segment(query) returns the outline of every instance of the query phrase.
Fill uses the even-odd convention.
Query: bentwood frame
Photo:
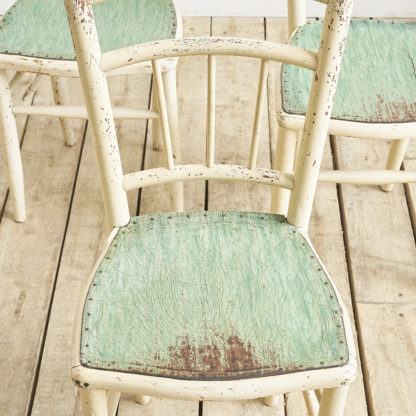
[[[329,0],[320,50],[317,54],[293,46],[263,41],[233,38],[194,38],[171,40],[133,46],[101,54],[90,4],[82,0],[65,0],[90,122],[92,126],[103,194],[108,216],[115,229],[111,234],[106,247],[93,270],[79,306],[75,323],[72,375],[75,385],[81,389],[84,413],[90,415],[113,415],[121,391],[137,394],[140,402],[146,402],[146,396],[161,396],[197,400],[228,400],[245,398],[268,397],[267,403],[273,403],[273,396],[284,392],[323,389],[319,410],[319,416],[342,415],[349,384],[355,376],[356,369],[355,352],[352,332],[345,309],[336,291],[336,298],[340,305],[348,350],[348,356],[344,365],[262,377],[253,377],[228,380],[185,380],[87,367],[82,364],[80,352],[82,323],[85,299],[91,283],[108,247],[118,232],[131,221],[125,191],[157,184],[196,179],[223,179],[261,183],[293,190],[287,221],[306,235],[325,142],[328,124],[351,13],[352,0]],[[165,167],[125,174],[122,169],[106,81],[105,72],[151,60],[159,101],[165,160]],[[295,172],[282,172],[256,167],[260,125],[269,61],[281,61],[314,70],[314,78],[299,156],[299,165]],[[261,59],[261,67],[257,102],[248,167],[216,163],[214,159],[215,138],[215,55],[235,55]],[[208,83],[207,140],[205,164],[176,165],[174,160],[159,59],[188,55],[208,55]]]
[[[70,106],[66,78],[79,78],[79,73],[76,61],[67,59],[49,59],[37,56],[28,56],[9,51],[0,54],[0,136],[3,142],[3,150],[6,163],[6,169],[9,187],[13,205],[14,218],[18,223],[26,220],[23,170],[15,118],[18,115],[59,117],[66,144],[71,147],[76,142],[68,118],[87,119],[88,117],[86,108],[82,106]],[[56,105],[14,105],[11,96],[11,85],[18,81],[22,72],[28,72],[50,76]],[[176,59],[167,59],[160,62],[162,74],[166,87],[166,94],[173,139],[178,134],[177,117],[176,72]],[[154,145],[158,145],[160,133],[159,122],[159,112],[155,104],[156,100],[153,96],[152,103],[153,109],[139,109],[115,107],[113,114],[115,119],[150,119],[154,121],[153,128],[153,134]],[[144,62],[139,64],[112,71],[107,71],[106,76],[135,74],[142,72],[151,73],[152,68],[149,62]],[[175,205],[175,209],[181,209],[181,197],[175,198],[181,191],[177,185],[172,191],[172,199]],[[180,15],[175,8],[176,24],[176,37],[182,36],[182,28]],[[6,70],[18,71],[16,76],[12,80],[10,86],[7,77]],[[92,0],[88,3],[92,5],[102,1]],[[56,7],[51,1],[50,7]],[[171,7],[175,7],[174,2]],[[66,23],[65,19],[62,23]]]
[[[416,121],[396,122],[363,122],[345,119],[331,119],[328,128],[328,134],[336,136],[343,136],[392,141],[386,164],[385,170],[339,172],[332,174],[328,172],[322,172],[321,179],[325,181],[332,179],[336,182],[357,184],[378,185],[385,191],[390,191],[395,183],[415,182],[415,174],[408,172],[399,172],[403,161],[410,138],[416,136]],[[278,153],[274,163],[275,169],[292,170],[294,166],[305,116],[286,112],[283,107],[280,69],[276,77],[278,89],[276,93],[277,101],[276,105],[278,126]],[[306,11],[305,6],[306,0],[288,0],[288,25],[289,43],[297,32],[306,22]],[[273,193],[271,208],[272,212],[286,215],[289,202],[290,192],[282,189],[275,189]],[[327,4],[326,0],[316,0]],[[353,79],[355,74],[348,74]],[[371,51],[368,58],[371,59]]]

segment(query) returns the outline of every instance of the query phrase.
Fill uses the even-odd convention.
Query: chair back
[[[288,33],[290,38],[296,29],[302,26],[306,23],[306,8],[305,6],[306,0],[287,0],[288,14]],[[328,4],[329,0],[313,0],[321,3]]]
[[[353,0],[328,0],[319,49],[317,53],[287,44],[240,38],[207,37],[166,40],[131,46],[102,54],[100,48],[91,5],[85,0],[65,0],[66,8],[77,58],[78,65],[89,118],[93,133],[102,189],[108,218],[113,226],[125,225],[130,219],[125,191],[173,181],[220,179],[254,182],[292,189],[288,221],[302,230],[307,230],[324,147],[330,115],[348,29]],[[106,79],[105,72],[144,61],[151,61],[158,98],[159,113],[163,134],[164,167],[124,174],[122,168]],[[278,61],[303,67],[314,71],[308,108],[295,172],[280,172],[256,166],[261,121],[270,61]],[[215,163],[214,155],[215,143],[215,79],[217,55],[229,55],[251,57],[261,60],[261,65],[250,151],[247,166]],[[204,164],[175,164],[159,60],[178,56],[207,55],[208,74],[206,155]]]

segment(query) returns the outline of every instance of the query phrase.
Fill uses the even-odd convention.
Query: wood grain
[[[26,175],[27,222],[19,225],[13,221],[9,200],[0,225],[0,268],[2,276],[0,280],[0,291],[3,295],[1,311],[2,357],[0,361],[0,371],[3,376],[3,380],[0,390],[0,413],[22,415],[26,412],[30,402],[30,394],[42,345],[51,293],[57,268],[59,264],[59,258],[79,152],[79,145],[71,148],[64,146],[58,120],[42,118],[31,119],[28,124],[22,152],[23,164],[26,171],[32,173]],[[81,126],[79,125],[75,135],[81,136]],[[40,95],[46,92],[42,89]]]
[[[374,186],[354,186],[342,185],[343,205],[346,218],[346,233],[349,243],[349,254],[351,261],[351,271],[357,304],[358,322],[362,335],[364,368],[368,375],[367,384],[369,403],[374,414],[411,414],[416,406],[415,386],[413,375],[415,371],[414,354],[415,346],[414,337],[409,334],[407,329],[414,318],[416,291],[415,271],[416,267],[416,248],[403,186],[395,186],[392,191],[387,193]],[[377,168],[384,164],[388,149],[388,143],[377,143],[367,140],[356,140],[339,137],[337,141],[340,168],[351,168],[355,165],[360,164],[365,167]]]

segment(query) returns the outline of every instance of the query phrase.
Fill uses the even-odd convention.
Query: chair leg
[[[12,100],[5,70],[0,70],[0,132],[3,143],[3,149],[10,193],[13,203],[14,220],[17,222],[24,222],[26,218],[24,191],[23,171],[19,143],[15,118],[12,109]]]
[[[162,74],[165,91],[167,111],[172,144],[173,154],[175,164],[181,164],[181,152],[179,136],[179,123],[176,80],[176,70],[171,70],[173,71],[165,72]],[[177,182],[169,185],[169,191],[170,193],[173,211],[184,211],[183,182]]]
[[[308,391],[302,391],[305,403],[308,413],[309,416],[317,416],[319,411],[319,403],[315,393],[312,389]]]
[[[80,389],[80,393],[82,401],[83,416],[108,416],[107,403],[107,394],[105,390]]]
[[[399,170],[403,161],[409,142],[409,138],[404,138],[406,139],[393,140],[391,144],[386,165],[386,170]],[[387,192],[392,190],[394,184],[388,184],[386,185],[382,185],[381,188],[382,190]]]
[[[107,402],[108,416],[115,416],[116,414],[120,398],[121,393],[117,392],[109,391],[107,394]]]
[[[342,387],[325,389],[323,390],[318,416],[342,416],[344,411],[349,386],[344,386]]]
[[[51,82],[55,103],[57,105],[64,105],[68,104],[69,100],[67,84],[67,80],[63,77],[59,77],[51,76]],[[59,119],[61,126],[62,132],[67,146],[73,146],[76,142],[74,132],[69,119],[65,118],[61,118]]]
[[[142,395],[138,394],[140,395],[136,395],[136,402],[143,405],[148,404],[150,400],[150,396]]]
[[[152,122],[152,142],[153,150],[158,151],[162,150],[162,131],[160,123],[160,119],[153,119]],[[154,85],[154,83],[152,89],[151,107],[153,111],[159,111],[158,108],[158,101],[156,95],[156,89]]]
[[[270,407],[274,407],[278,405],[280,400],[280,395],[271,395],[273,396],[268,396],[263,398],[264,403],[265,405]]]
[[[273,169],[281,171],[292,171],[294,166],[294,160],[296,151],[297,131],[295,130],[287,129],[279,126],[278,131],[278,136],[276,152]],[[274,187],[272,191],[271,212],[287,216],[287,214],[290,196],[290,191],[279,187]]]

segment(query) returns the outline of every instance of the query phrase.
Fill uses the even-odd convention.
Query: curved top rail
[[[215,37],[189,37],[191,38],[174,39],[150,42],[148,43],[130,46],[102,54],[101,69],[106,72],[126,66],[150,60],[180,56],[201,55],[229,55],[249,57],[278,61],[303,67],[311,70],[315,70],[317,66],[317,54],[299,47],[281,43],[266,41],[243,38]]]

